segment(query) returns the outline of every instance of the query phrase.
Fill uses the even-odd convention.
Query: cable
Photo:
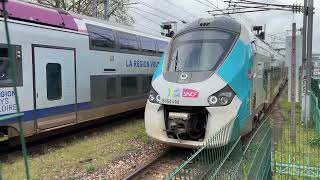
[[[147,7],[162,13],[163,14],[167,15],[167,16],[171,17],[180,21],[184,24],[185,24],[187,23],[188,22],[176,16],[170,14],[166,12],[161,10],[161,9],[156,8],[149,4],[141,1],[142,0],[138,0],[139,3]]]
[[[131,7],[129,8],[133,8],[137,10],[145,13],[150,14],[157,17],[162,19],[166,21],[172,21],[169,19],[154,13],[148,11],[142,10],[136,7]]]
[[[148,18],[145,16],[135,11],[131,10],[131,12],[133,12],[137,14],[145,19],[150,21],[151,22],[160,26],[161,24],[149,18]]]
[[[139,23],[134,23],[134,24],[142,27],[150,30],[157,33],[161,34],[161,31],[156,30],[147,26],[143,25]]]
[[[177,5],[168,0],[165,0],[167,3],[173,6],[182,10],[190,15],[194,16],[192,17],[198,17],[192,13],[188,11],[184,8]]]
[[[193,0],[205,6],[211,8],[215,8],[213,7],[212,6],[205,3],[199,0]]]
[[[209,3],[209,5],[199,0],[193,0],[207,7],[215,9],[219,11],[223,14],[228,16],[231,17],[229,14],[223,13],[225,12],[218,7],[208,0],[205,1]]]

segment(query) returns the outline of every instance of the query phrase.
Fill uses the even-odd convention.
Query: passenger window
[[[150,38],[144,37],[140,37],[141,44],[141,48],[143,52],[148,52],[155,53],[156,51],[156,45],[155,40],[154,40]]]
[[[157,41],[158,48],[158,52],[160,53],[164,53],[166,51],[168,44],[167,42],[163,41]]]
[[[13,82],[13,80],[10,73],[11,73],[9,58],[9,53],[8,46],[3,44],[1,44],[0,47],[0,87],[9,87],[14,85]],[[21,46],[17,46],[13,45],[11,46],[13,54],[13,59],[16,66],[16,78],[17,86],[22,86],[22,63]]]
[[[46,70],[47,88],[47,99],[50,100],[58,100],[62,98],[62,84],[61,65],[57,63],[48,63],[46,66]]]
[[[106,91],[107,91],[106,95],[106,99],[113,99],[117,97],[117,78],[115,77],[109,77],[108,79],[107,77],[106,84]]]
[[[0,48],[0,79],[2,82],[6,81],[11,82],[10,76],[9,72],[10,74],[9,68],[10,64],[9,66],[8,48]]]
[[[120,49],[134,50],[138,50],[139,48],[137,38],[135,35],[127,33],[122,32],[118,32],[119,43],[120,45]]]
[[[87,24],[87,28],[89,33],[90,45],[90,49],[95,50],[101,50],[106,51],[111,49],[109,48],[115,48],[115,41],[113,31],[110,29],[93,25]]]
[[[138,95],[138,88],[137,77],[122,77],[121,80],[121,96],[124,97],[134,96]]]

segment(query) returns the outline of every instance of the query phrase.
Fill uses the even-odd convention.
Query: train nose
[[[174,106],[152,103],[148,102],[145,111],[145,125],[147,133],[149,136],[159,141],[182,147],[192,148],[199,147],[209,139],[213,137],[223,129],[225,132],[226,138],[215,141],[217,146],[221,146],[227,143],[231,135],[233,126],[237,116],[241,102],[236,96],[229,105],[221,107],[187,106]]]

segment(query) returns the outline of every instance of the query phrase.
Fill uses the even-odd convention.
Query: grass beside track
[[[148,139],[145,132],[143,120],[134,120],[115,127],[102,128],[96,132],[88,134],[87,136],[75,137],[69,142],[60,142],[56,145],[52,147],[51,145],[43,145],[40,151],[35,152],[31,152],[29,160],[30,164],[31,176],[33,180],[42,179],[75,179],[74,175],[80,172],[88,173],[96,171],[101,168],[103,168],[114,159],[134,147],[135,142],[143,143],[147,143]],[[1,163],[2,169],[2,175],[4,180],[19,180],[24,179],[24,169],[21,155],[20,154],[15,157],[7,160]]]
[[[305,165],[304,166],[315,167],[319,166],[320,162],[320,147],[312,147],[310,143],[312,139],[319,137],[319,134],[315,131],[314,122],[310,121],[307,127],[301,123],[301,108],[299,104],[296,105],[296,127],[295,131],[296,141],[292,144],[290,136],[291,128],[290,111],[291,107],[289,102],[287,100],[287,92],[284,92],[283,96],[280,97],[279,104],[280,109],[284,119],[284,123],[282,127],[282,131],[280,140],[277,144],[277,148],[273,155],[273,164],[277,163],[292,164],[299,166]],[[274,172],[274,179],[289,178],[286,175],[282,176]],[[291,176],[292,179],[295,176]]]

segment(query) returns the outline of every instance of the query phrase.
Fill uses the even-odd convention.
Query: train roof
[[[240,33],[241,31],[241,24],[236,21],[236,20],[226,17],[216,17],[214,18],[201,18],[197,20],[192,22],[185,27],[180,31],[176,34],[182,33],[186,31],[188,31],[192,29],[205,28],[214,28],[221,29],[237,33]]]
[[[83,23],[86,23],[99,26],[113,29],[117,30],[124,31],[131,33],[135,33],[134,34],[146,36],[151,38],[155,38],[160,40],[169,41],[172,39],[164,36],[153,34],[148,32],[144,32],[136,29],[134,27],[128,26],[123,25],[114,23],[100,19],[84,15],[80,15],[75,13],[70,12],[70,13],[74,18],[79,19],[83,21]]]
[[[117,24],[106,21],[99,19],[65,11],[60,9],[49,8],[44,6],[32,3],[22,1],[18,0],[9,0],[6,4],[6,9],[9,13],[9,18],[28,22],[60,28],[70,30],[81,32],[86,32],[85,23],[95,24],[96,25],[129,32],[136,34],[158,39],[160,40],[169,41],[170,39],[160,35],[156,35],[151,33],[139,31],[132,27]],[[0,10],[4,10],[2,6],[0,6]]]
[[[261,48],[265,51],[273,55],[276,59],[280,59],[284,57],[278,52],[273,49],[269,44],[255,36],[254,33],[249,30],[250,28],[245,27],[245,25],[240,23],[236,20],[232,18],[225,16],[220,16],[222,17],[206,18],[201,18],[197,20],[192,22],[179,31],[175,36],[177,36],[182,33],[195,29],[201,29],[212,28],[224,30],[232,32],[239,34],[247,34],[250,36],[248,37],[251,41],[255,41],[257,46]]]

